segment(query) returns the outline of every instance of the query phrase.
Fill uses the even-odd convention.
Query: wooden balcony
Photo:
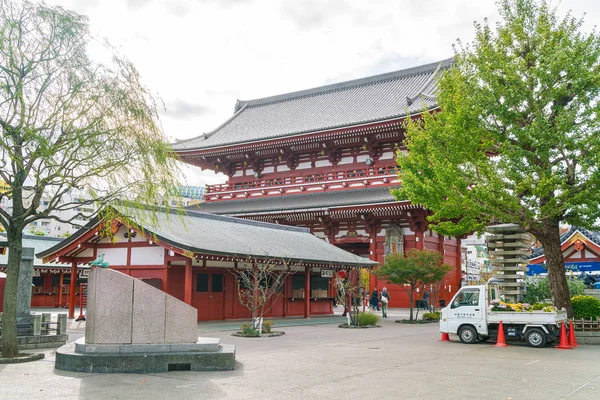
[[[258,196],[257,192],[263,195],[267,195],[271,191],[278,189],[280,194],[290,189],[299,188],[303,191],[318,186],[326,190],[331,186],[340,185],[345,187],[362,182],[365,186],[374,183],[387,184],[393,181],[397,181],[397,166],[384,166],[386,167],[365,168],[349,170],[331,171],[319,173],[312,173],[308,170],[303,174],[295,176],[267,177],[241,182],[229,182],[224,184],[208,185],[206,187],[205,197],[207,201],[213,201],[221,199],[224,197],[237,197],[241,193],[247,196]]]

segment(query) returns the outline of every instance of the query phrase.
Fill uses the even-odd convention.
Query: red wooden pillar
[[[419,250],[423,250],[424,246],[424,239],[423,228],[421,223],[417,223],[416,226],[416,233],[415,231],[416,239],[416,248]]]
[[[369,259],[377,262],[377,229],[373,229],[370,235],[370,243],[369,250],[370,254]],[[373,292],[373,291],[377,286],[377,279],[376,274],[370,273],[369,278],[369,294]]]
[[[72,261],[71,274],[70,288],[69,297],[69,303],[68,318],[74,319],[75,305],[76,282],[77,278],[77,261]]]
[[[310,314],[310,293],[311,289],[310,284],[310,278],[311,268],[307,265],[305,268],[305,281],[304,290],[305,294],[304,299],[304,316],[305,318],[309,318]]]
[[[192,277],[192,260],[187,258],[185,265],[185,272],[184,295],[184,302],[189,305],[192,305],[192,290],[193,286]]]
[[[58,307],[62,307],[63,305],[63,287],[62,287],[64,283],[64,271],[61,270],[60,272],[59,279],[59,284],[58,303]]]

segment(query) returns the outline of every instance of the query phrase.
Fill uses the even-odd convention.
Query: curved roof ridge
[[[368,77],[351,80],[293,92],[261,98],[249,100],[238,100],[236,104],[236,109],[247,106],[252,107],[264,106],[276,103],[310,97],[340,91],[347,90],[393,80],[403,79],[411,76],[434,72],[433,76],[442,68],[446,68],[454,63],[453,58],[449,58],[443,60],[402,70],[389,72]]]

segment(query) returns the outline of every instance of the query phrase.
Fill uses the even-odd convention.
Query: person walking
[[[427,310],[429,310],[429,305],[430,295],[429,291],[425,290],[424,297],[423,295],[424,304],[424,308]]]
[[[379,297],[377,289],[375,288],[372,293],[372,295],[370,301],[370,306],[373,311],[378,310],[376,311],[380,311],[379,306]]]
[[[382,318],[387,318],[387,311],[389,300],[390,300],[390,296],[388,292],[386,287],[383,287],[380,299],[381,301]]]

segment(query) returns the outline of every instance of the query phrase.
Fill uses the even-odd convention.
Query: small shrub
[[[260,332],[258,332],[258,330],[253,329],[251,325],[248,323],[244,323],[244,324],[240,326],[241,333],[245,336],[260,336]]]
[[[363,312],[358,314],[358,322],[359,326],[374,325],[379,321],[379,316],[373,313],[369,312]]]
[[[600,316],[600,300],[592,296],[577,295],[579,296],[574,296],[571,300],[573,308],[574,316],[576,318],[594,318]]]
[[[427,312],[422,315],[422,319],[426,321],[439,321],[440,317],[440,312]]]
[[[262,333],[271,333],[272,331],[273,321],[271,320],[267,320],[263,322],[262,327]]]

